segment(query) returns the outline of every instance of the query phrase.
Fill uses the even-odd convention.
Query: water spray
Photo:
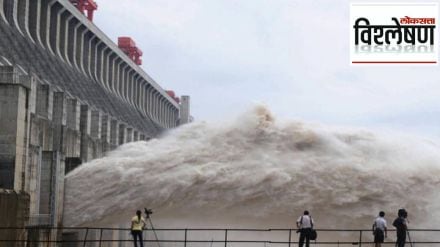
[[[433,217],[425,212],[440,208],[440,196],[437,192],[440,181],[440,144],[423,139],[397,135],[390,133],[382,134],[362,129],[340,128],[283,120],[269,124],[260,120],[271,119],[267,114],[261,114],[261,108],[258,113],[252,112],[241,115],[236,120],[223,123],[196,122],[168,132],[159,138],[148,142],[136,142],[128,143],[108,153],[107,157],[92,160],[67,174],[65,184],[65,209],[62,224],[70,226],[105,225],[120,224],[133,216],[129,208],[136,208],[141,205],[160,210],[161,217],[153,222],[158,225],[172,225],[178,228],[209,227],[213,228],[236,227],[291,226],[291,211],[310,207],[316,209],[315,217],[320,219],[320,225],[324,228],[355,228],[361,225],[370,225],[372,208],[392,209],[399,205],[417,205],[410,214],[418,220],[410,227],[420,227],[423,222],[439,226],[440,217]],[[440,210],[435,210],[435,216],[440,215]]]

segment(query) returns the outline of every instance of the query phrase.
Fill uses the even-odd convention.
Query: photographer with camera
[[[407,218],[408,214],[406,210],[402,208],[398,210],[398,217],[394,220],[393,225],[396,229],[396,233],[397,237],[396,244],[397,247],[404,247],[406,242],[406,237],[408,229],[407,227],[408,223],[408,222]]]
[[[140,247],[144,247],[143,243],[142,232],[144,228],[146,225],[145,219],[142,216],[142,212],[139,210],[136,211],[136,216],[134,216],[131,220],[131,233],[133,236],[134,243],[134,247],[138,247],[137,244],[137,239],[139,239],[140,245]]]

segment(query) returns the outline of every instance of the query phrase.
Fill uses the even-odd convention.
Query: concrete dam
[[[70,0],[0,0],[0,196],[0,227],[49,225],[50,226],[62,226],[64,187],[64,175],[82,163],[101,157],[107,152],[125,143],[153,138],[164,131],[190,121],[189,96],[183,96],[179,99],[165,90],[139,67],[138,63],[134,61],[90,21]]]

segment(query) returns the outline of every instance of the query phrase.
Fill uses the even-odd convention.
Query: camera
[[[152,209],[144,208],[144,212],[146,215],[148,219],[152,213],[153,215],[153,213]]]

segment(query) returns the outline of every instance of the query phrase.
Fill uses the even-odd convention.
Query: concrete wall
[[[25,150],[26,120],[27,108],[26,104],[27,96],[27,89],[20,82],[19,78],[14,76],[14,69],[11,67],[0,67],[0,74],[3,74],[1,80],[4,83],[0,84],[0,114],[1,118],[0,125],[0,188],[20,190],[24,190],[24,183],[23,181],[25,161]]]
[[[183,96],[181,97],[180,114],[180,124],[185,124],[191,122],[190,107],[190,97],[188,96]]]
[[[0,189],[0,227],[23,227],[26,225],[29,215],[29,196],[25,193],[18,193],[12,190],[8,190]],[[24,230],[10,230],[0,229],[0,239],[8,239],[25,240],[26,236]],[[15,247],[24,246],[23,243],[12,243],[0,242],[0,246],[5,247]]]
[[[177,126],[178,115],[174,113],[179,111],[179,105],[149,76],[117,47],[117,45],[75,9],[69,0],[15,0],[2,0],[0,6],[0,33],[5,34],[0,37],[0,64],[3,55],[6,64],[19,64],[25,69],[34,73],[49,84],[58,86],[62,91],[68,91],[73,96],[79,98],[82,102],[95,107],[102,112],[113,115],[126,121],[130,125],[152,136],[159,134],[161,130]]]
[[[118,146],[131,141],[148,140],[169,128],[176,127],[179,121],[180,106],[150,77],[141,68],[135,64],[104,34],[75,9],[68,0],[0,0],[0,187],[25,192],[28,196],[29,221],[22,223],[32,226],[46,225],[57,226],[62,224],[64,185],[64,176],[82,163],[101,157]],[[26,214],[15,215],[11,213],[12,217],[16,217],[17,222],[22,222]],[[36,231],[30,238],[39,239],[41,234]],[[52,237],[60,234],[54,231]]]
[[[64,175],[82,163],[101,157],[118,146],[125,143],[147,138],[148,134],[137,129],[125,122],[120,121],[113,116],[103,113],[94,106],[89,105],[61,90],[48,84],[35,77],[25,76],[16,66],[0,66],[0,186],[18,191],[26,191],[29,195],[30,207],[29,205],[30,218],[29,225],[50,225],[57,226],[62,224],[62,219],[64,191]]]

